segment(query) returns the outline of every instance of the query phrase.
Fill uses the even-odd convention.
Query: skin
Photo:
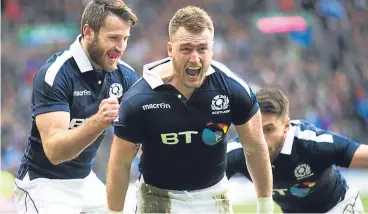
[[[270,156],[267,148],[267,144],[262,130],[262,120],[260,110],[245,124],[236,126],[236,128],[239,138],[241,144],[243,148],[248,170],[253,181],[256,192],[258,198],[270,197],[272,194],[272,182],[273,182],[271,166]]]
[[[103,24],[100,29],[98,33],[96,32],[87,24],[83,26],[83,33],[84,37],[81,42],[84,50],[91,61],[94,67],[98,69],[103,69],[107,71],[112,71],[116,69],[119,60],[123,54],[127,46],[127,42],[130,35],[130,25],[128,21],[126,21],[115,15],[108,15],[105,19]],[[112,59],[108,56],[115,53],[116,59]]]
[[[266,139],[270,155],[270,157],[271,161],[275,160],[279,154],[283,146],[286,136],[287,133],[290,127],[290,118],[287,116],[278,116],[274,114],[266,113],[262,113],[262,122],[263,132]]]
[[[190,98],[195,89],[200,87],[203,83],[206,76],[206,72],[209,68],[212,60],[213,54],[213,34],[208,28],[199,33],[194,33],[187,31],[184,27],[180,27],[177,31],[172,37],[170,43],[169,41],[167,46],[168,50],[168,55],[172,57],[172,68],[170,69],[172,73],[172,80],[169,82],[182,93],[185,97]],[[200,72],[197,77],[189,76],[185,70],[192,66],[200,66]]]

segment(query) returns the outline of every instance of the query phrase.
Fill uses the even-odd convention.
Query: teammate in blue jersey
[[[235,124],[244,148],[247,152],[248,167],[252,175],[259,200],[259,212],[273,212],[271,167],[266,143],[262,132],[260,111],[254,95],[246,83],[221,63],[212,60],[214,31],[212,20],[204,10],[196,7],[189,6],[176,11],[169,24],[168,58],[145,65],[143,69],[143,76],[123,97],[118,119],[114,125],[115,133],[110,156],[107,180],[108,207],[111,211],[122,212],[129,180],[129,171],[132,160],[141,145],[143,151],[140,164],[141,175],[137,183],[137,213],[168,213],[172,212],[195,213],[232,213],[227,187],[227,179],[225,175],[226,157],[226,145],[224,141],[230,124]]]
[[[15,198],[19,213],[107,213],[106,190],[104,185],[96,176],[92,170],[92,166],[96,153],[105,134],[105,129],[109,127],[117,117],[119,108],[118,98],[134,84],[138,78],[136,74],[130,66],[119,60],[125,49],[131,28],[137,22],[137,18],[121,0],[95,0],[88,3],[82,16],[81,27],[81,34],[69,48],[52,55],[37,73],[34,79],[34,86],[31,103],[32,117],[32,126],[27,148],[16,178]]]
[[[352,140],[326,130],[319,129],[309,122],[301,120],[289,120],[289,100],[281,90],[269,88],[258,91],[256,95],[261,110],[263,129],[269,148],[273,174],[273,199],[281,208],[284,213],[322,213],[326,212],[337,213],[363,213],[363,208],[358,191],[350,188],[336,166],[355,168],[359,168],[368,167],[368,146],[358,144]],[[226,172],[228,179],[236,173],[241,173],[251,180],[250,174],[245,166],[247,161],[245,160],[243,150],[237,140],[228,143],[227,166]]]

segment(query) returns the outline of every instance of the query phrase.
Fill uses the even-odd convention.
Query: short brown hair
[[[134,26],[138,21],[137,17],[131,10],[128,6],[126,6],[122,0],[91,0],[86,6],[82,15],[81,22],[81,33],[83,38],[83,25],[87,24],[97,33],[99,32],[100,28],[103,24],[106,16],[113,14],[130,23],[130,26]]]
[[[288,116],[289,112],[289,101],[287,97],[281,90],[273,88],[265,88],[263,89],[262,89],[256,93],[257,100],[259,104],[261,112],[262,113],[270,113],[276,115],[278,116],[276,117]]]
[[[193,6],[187,6],[185,7],[180,9],[176,12],[172,18],[169,23],[168,32],[169,30],[169,37],[171,41],[172,37],[177,31],[180,27],[184,27],[187,30],[192,33],[200,33],[207,28],[208,29],[212,32],[212,35],[214,33],[214,29],[213,22],[210,16],[203,9]]]

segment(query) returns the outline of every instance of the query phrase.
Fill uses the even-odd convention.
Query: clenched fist
[[[99,106],[99,110],[98,111],[95,115],[96,119],[96,122],[103,126],[104,128],[108,128],[113,122],[117,117],[119,112],[119,102],[117,97],[110,97],[110,98],[102,100]]]

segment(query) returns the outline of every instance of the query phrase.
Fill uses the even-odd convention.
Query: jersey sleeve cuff
[[[241,116],[240,119],[242,120],[236,119],[238,120],[234,120],[233,124],[236,125],[240,125],[244,124],[250,120],[257,112],[259,110],[259,106],[257,102],[254,102],[253,106],[252,106],[247,115],[247,117],[242,118]],[[239,118],[238,116],[237,118]]]
[[[51,104],[47,105],[37,106],[34,111],[34,116],[45,113],[61,111],[70,112],[70,110],[69,105],[65,104]]]
[[[118,125],[114,124],[114,134],[118,137],[127,141],[131,142],[135,144],[140,144],[141,142],[141,141],[136,139],[128,133],[132,133],[132,131],[128,130],[126,127],[126,126],[120,124]]]
[[[346,151],[343,164],[340,166],[345,167],[349,167],[353,158],[354,155],[356,151],[360,145],[361,144],[355,143],[354,144],[350,144],[352,145],[348,147],[350,148]]]

